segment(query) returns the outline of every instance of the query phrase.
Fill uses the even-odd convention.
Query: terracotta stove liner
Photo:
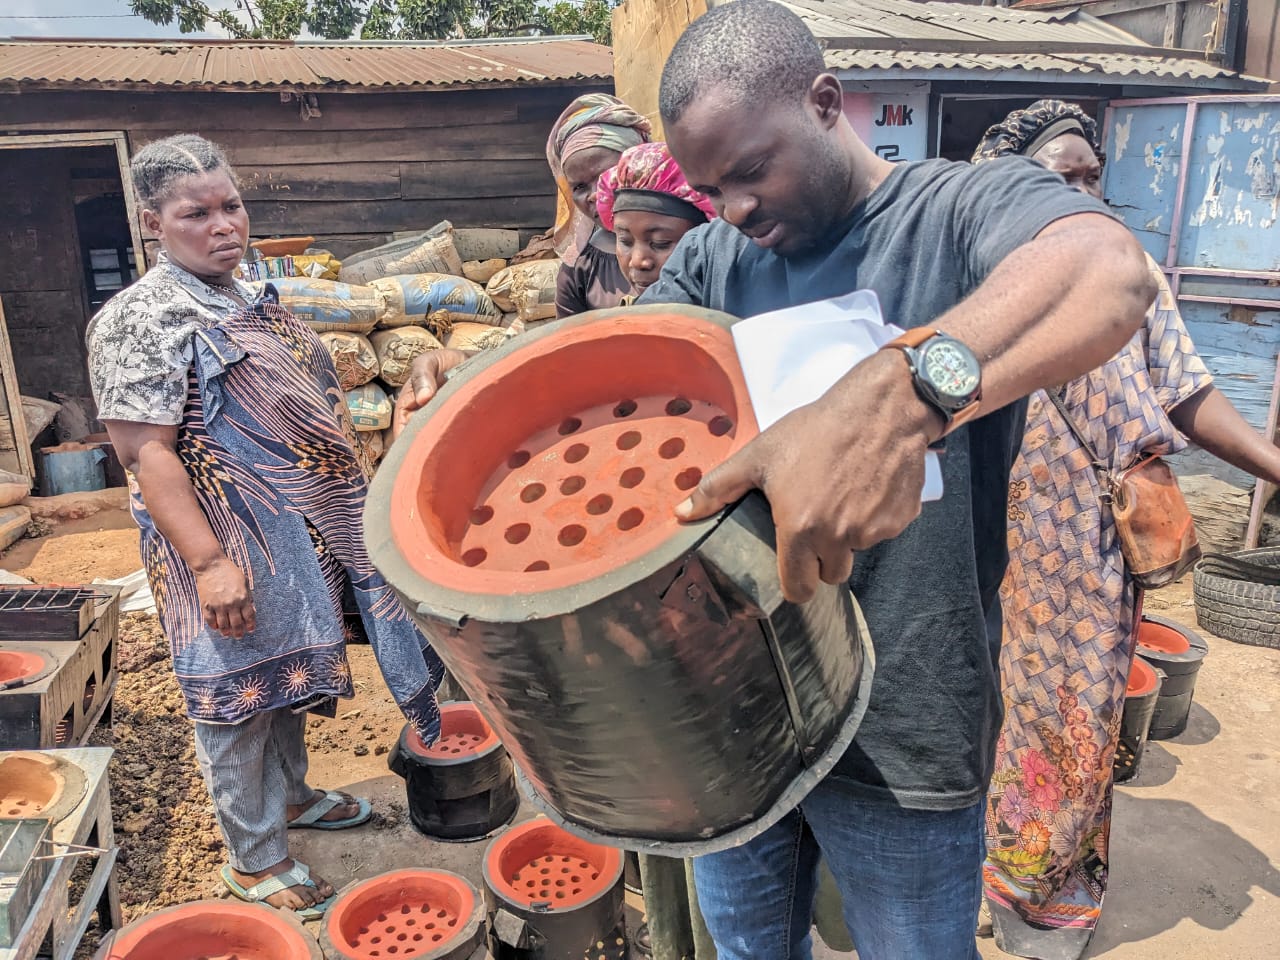
[[[322,921],[321,938],[328,960],[468,960],[484,938],[484,903],[478,891],[462,877],[443,870],[405,869],[384,874],[349,885],[342,890]]]
[[[203,900],[162,909],[124,926],[95,956],[95,960],[258,960],[324,960],[319,945],[291,913],[263,905],[220,900]]]

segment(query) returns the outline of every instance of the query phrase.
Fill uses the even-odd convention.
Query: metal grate
[[[107,596],[83,587],[46,587],[10,586],[0,586],[0,614],[17,613],[49,613],[76,610],[87,601],[97,602]]]

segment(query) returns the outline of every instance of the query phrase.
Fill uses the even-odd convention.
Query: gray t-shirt
[[[831,776],[862,798],[922,809],[958,809],[980,801],[990,776],[1001,711],[997,664],[1001,630],[998,590],[1007,563],[1007,479],[1021,441],[1026,404],[1016,404],[967,424],[948,438],[943,463],[945,494],[899,536],[857,555],[850,585],[862,608],[877,651],[877,669],[868,712],[855,741]],[[868,288],[877,292],[886,320],[907,329],[930,323],[969,295],[1011,251],[1031,240],[1052,221],[1081,212],[1108,212],[1104,205],[1066,186],[1060,177],[1023,158],[1007,158],[977,166],[940,160],[900,164],[815,254],[786,260],[758,246],[720,219],[687,234],[664,268],[661,279],[640,298],[643,303],[691,303],[745,317]]]

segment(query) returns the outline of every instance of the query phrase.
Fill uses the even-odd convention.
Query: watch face
[[[937,339],[928,343],[924,352],[922,367],[925,376],[943,398],[964,402],[971,398],[980,385],[980,371],[976,360],[970,351],[956,341],[944,339]]]

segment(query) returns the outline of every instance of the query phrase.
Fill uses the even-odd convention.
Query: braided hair
[[[131,158],[130,171],[139,201],[145,208],[155,210],[168,199],[174,184],[183,177],[224,170],[233,182],[237,182],[235,174],[220,147],[203,137],[193,134],[179,134],[149,143]]]

